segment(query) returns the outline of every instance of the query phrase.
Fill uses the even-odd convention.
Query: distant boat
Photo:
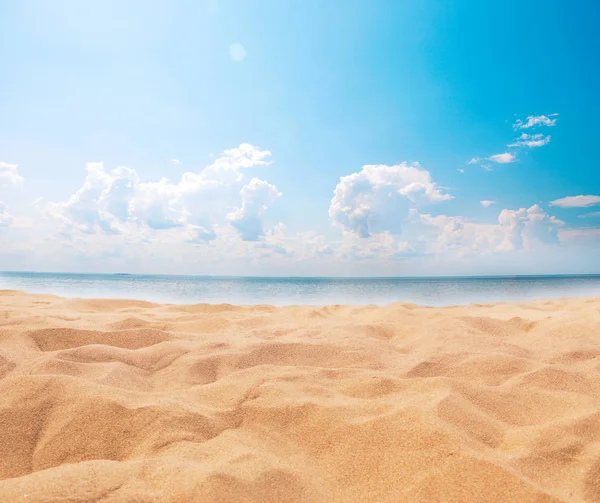
[[[130,276],[133,274],[127,273],[116,273],[113,275],[118,276]]]

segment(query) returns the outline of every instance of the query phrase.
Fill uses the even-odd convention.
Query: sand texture
[[[600,298],[432,308],[411,305],[295,307],[208,305],[179,306],[117,300],[82,300],[0,291],[0,502],[371,502],[600,502]]]

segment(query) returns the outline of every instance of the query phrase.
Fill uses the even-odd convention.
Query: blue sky
[[[594,24],[600,12],[597,2],[363,1],[328,2],[285,0],[128,1],[9,0],[0,3],[0,250],[0,269],[247,274],[372,275],[600,272],[600,177],[593,147],[598,132],[600,72],[595,49],[600,43]]]

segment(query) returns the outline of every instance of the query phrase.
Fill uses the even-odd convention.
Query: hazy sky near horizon
[[[594,150],[599,130],[600,104],[599,35],[595,27],[600,8],[598,2],[440,0],[322,1],[310,0],[87,0],[4,0],[0,10],[0,270],[175,273],[201,274],[370,275],[600,273],[600,171]]]

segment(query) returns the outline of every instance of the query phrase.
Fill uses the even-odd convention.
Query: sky
[[[262,0],[2,0],[0,10],[0,270],[182,274],[320,276],[393,276],[600,273],[600,171],[595,151],[600,113],[599,35],[596,26],[600,5],[593,1],[376,0],[372,1]]]

